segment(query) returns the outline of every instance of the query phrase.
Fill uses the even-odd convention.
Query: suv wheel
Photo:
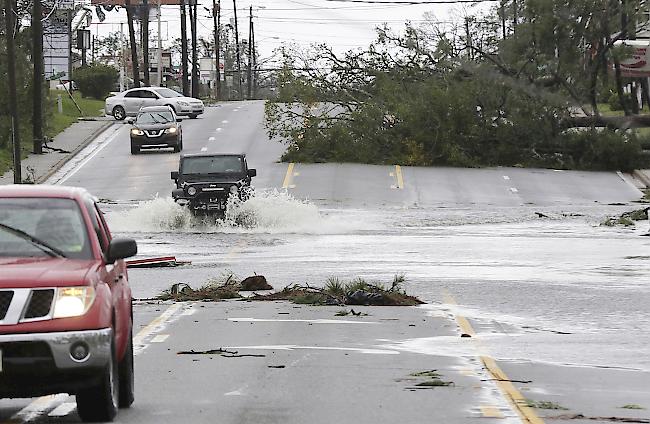
[[[114,340],[111,344],[111,359],[103,371],[100,379],[95,385],[83,390],[76,394],[77,410],[80,417],[84,422],[99,422],[112,421],[117,413],[119,394],[119,384],[118,365],[116,360],[115,343]]]
[[[134,401],[134,387],[135,383],[134,378],[134,365],[132,332],[129,335],[127,348],[124,357],[119,364],[119,408],[129,408]]]
[[[113,110],[113,115],[116,120],[124,120],[126,116],[126,114],[124,108],[121,106],[116,106]]]

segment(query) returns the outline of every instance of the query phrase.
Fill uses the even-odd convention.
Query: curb
[[[116,123],[112,121],[106,121],[106,123],[104,124],[85,138],[72,152],[52,166],[45,174],[38,177],[35,182],[37,184],[41,184],[47,180],[58,171],[69,161],[73,158],[82,150],[86,147],[95,139],[113,125]]]
[[[633,176],[640,181],[646,186],[646,188],[650,187],[650,177],[643,172],[639,170],[634,170],[632,173]]]

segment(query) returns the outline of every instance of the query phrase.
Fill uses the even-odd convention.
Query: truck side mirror
[[[135,240],[126,238],[115,238],[110,242],[106,256],[106,262],[109,264],[113,264],[116,260],[121,259],[127,258],[133,256],[137,254],[137,245]]]
[[[179,175],[178,171],[172,171],[171,174],[171,179],[175,181],[178,180]]]
[[[256,174],[257,176],[256,169],[248,169],[248,177],[252,177],[251,178],[256,176]]]

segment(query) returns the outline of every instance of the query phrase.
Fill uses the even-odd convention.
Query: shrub
[[[77,85],[81,93],[85,97],[92,97],[99,100],[105,99],[113,87],[118,78],[118,70],[111,66],[99,64],[94,64],[76,69],[73,74],[73,78]]]

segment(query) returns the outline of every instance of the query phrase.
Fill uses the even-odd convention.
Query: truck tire
[[[100,379],[95,385],[76,393],[77,411],[83,422],[112,422],[117,413],[119,398],[119,375],[115,349],[115,342],[113,341],[111,345],[111,359],[103,371]]]
[[[133,348],[132,331],[129,335],[129,339],[126,351],[124,357],[119,364],[119,408],[127,408],[131,406],[134,401],[134,389],[135,385],[134,376],[134,365]]]

